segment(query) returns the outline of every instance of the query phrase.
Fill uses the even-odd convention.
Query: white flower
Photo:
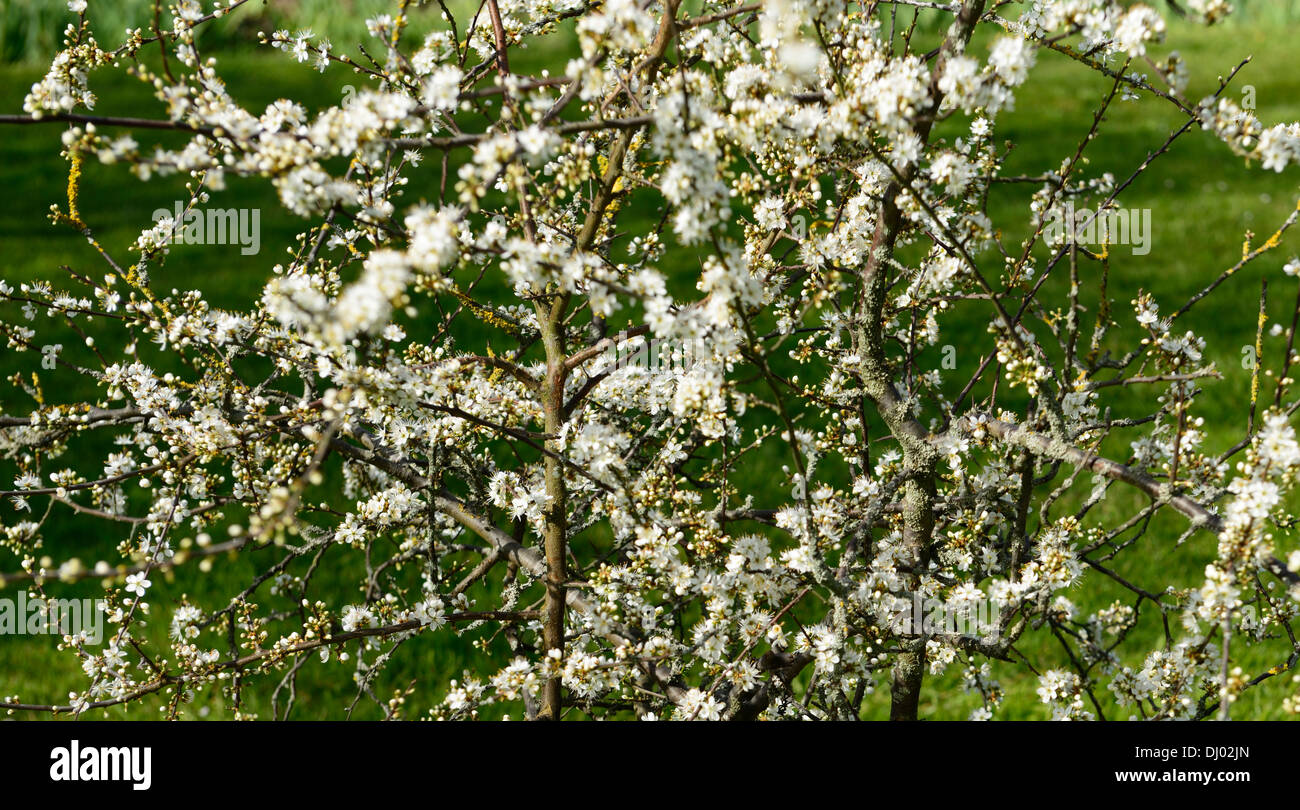
[[[1142,56],[1146,52],[1145,43],[1149,41],[1158,41],[1162,39],[1165,31],[1165,23],[1158,13],[1148,6],[1138,4],[1129,8],[1115,28],[1114,45],[1121,51],[1134,58]]]
[[[783,212],[783,207],[781,199],[773,196],[764,199],[754,208],[754,218],[759,227],[767,231],[776,230],[786,227],[787,219]]]
[[[125,590],[139,597],[143,597],[147,588],[151,586],[151,581],[146,578],[144,573],[134,573],[127,576],[126,581]]]
[[[425,79],[421,99],[424,104],[432,108],[444,110],[454,110],[458,101],[459,85],[462,75],[459,68],[453,65],[444,65],[437,69]]]
[[[697,688],[691,688],[678,705],[673,717],[678,720],[686,720],[690,719],[712,721],[721,720],[723,704],[712,696],[703,692]]]
[[[445,604],[441,599],[431,596],[418,603],[415,607],[415,615],[423,625],[437,628],[446,624]]]
[[[1028,72],[1035,62],[1035,53],[1031,45],[1024,39],[1018,36],[1005,35],[998,38],[991,49],[988,62],[1002,81],[1009,86],[1017,86],[1027,78]]]
[[[341,618],[341,625],[344,632],[352,632],[356,630],[373,626],[374,622],[374,615],[370,608],[366,606],[350,605],[345,609]]]

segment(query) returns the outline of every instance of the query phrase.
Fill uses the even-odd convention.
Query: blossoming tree
[[[1031,677],[1054,716],[1225,717],[1238,694],[1293,665],[1298,565],[1285,494],[1300,469],[1289,344],[1269,388],[1254,389],[1249,429],[1227,453],[1205,451],[1198,397],[1218,374],[1179,319],[1246,265],[1276,248],[1297,214],[1181,306],[1143,294],[1126,317],[1106,294],[1109,250],[1044,231],[1062,200],[1101,213],[1178,139],[1202,129],[1269,171],[1300,160],[1300,125],[1266,126],[1223,93],[1189,99],[1185,64],[1147,54],[1174,13],[1212,24],[1230,11],[1224,0],[1186,0],[1163,11],[1106,0],[683,3],[679,0],[484,0],[475,7],[403,0],[358,32],[359,51],[283,30],[263,38],[304,70],[350,71],[362,84],[339,105],[313,111],[290,99],[256,111],[240,106],[195,35],[247,1],[174,0],[109,50],[75,1],[63,49],[6,124],[63,127],[70,191],[53,224],[83,233],[101,266],[0,284],[0,323],[11,350],[31,359],[3,394],[4,542],[14,563],[2,584],[42,595],[55,581],[104,580],[108,634],[63,637],[88,679],[69,699],[14,694],[0,708],[82,713],[138,701],[175,713],[197,693],[218,692],[238,710],[244,689],[271,688],[285,717],[304,668],[335,668],[390,717],[418,690],[437,716],[684,718],[856,718],[885,703],[892,719],[916,719],[932,674],[955,669],[988,718],[1004,695],[993,670]],[[129,249],[102,243],[75,203],[80,166],[96,159],[148,179],[184,175],[193,209],[222,196],[228,176],[264,178],[303,226],[280,263],[240,256],[265,281],[259,298],[229,309],[161,279],[178,222],[148,222]],[[1107,81],[1091,126],[1058,165],[1030,178],[1005,175],[997,126],[1040,54],[1050,50]],[[1182,123],[1120,178],[1089,173],[1087,153],[1113,102],[1126,96],[1174,110]],[[1202,533],[1218,537],[1199,588],[1127,580],[1110,561],[1140,554],[1191,554],[1180,540]],[[451,683],[384,681],[385,667],[403,647],[443,644],[454,633],[474,642],[469,672]],[[148,602],[162,572],[199,584],[216,555],[253,559],[258,573],[235,592]],[[94,104],[97,75],[130,70],[159,100],[154,117],[126,117]],[[90,565],[65,557],[45,526],[63,513],[119,558]],[[955,323],[980,324],[961,339],[971,375],[923,365]],[[1265,639],[1291,639],[1273,670],[1242,672],[1236,655]],[[1016,222],[993,222],[988,200],[996,183],[1027,190]],[[1089,614],[1067,597],[1105,580],[1130,596]],[[85,376],[97,394],[62,400],[48,369]],[[1139,650],[1129,637],[1141,617],[1157,616],[1163,641]],[[1063,665],[1039,672],[1021,649],[1053,644]],[[41,351],[53,334],[85,337],[86,353]],[[545,50],[552,71],[519,69],[523,46]],[[1148,412],[1113,404],[1135,385],[1150,391]],[[148,639],[141,622],[169,622],[169,642]],[[1179,514],[1179,543],[1150,531]],[[650,343],[675,363],[636,362]],[[322,571],[347,573],[351,586],[323,585]],[[940,622],[979,608],[978,624]]]

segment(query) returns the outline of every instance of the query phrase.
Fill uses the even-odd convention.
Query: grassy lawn
[[[1119,199],[1124,208],[1151,208],[1154,230],[1151,254],[1136,257],[1120,246],[1112,251],[1109,287],[1124,334],[1132,335],[1130,299],[1150,290],[1167,314],[1240,258],[1248,231],[1255,246],[1274,231],[1297,204],[1297,169],[1278,174],[1245,165],[1212,137],[1196,129],[1186,134]],[[95,277],[108,270],[80,236],[47,220],[49,205],[63,205],[67,166],[58,156],[60,126],[0,128],[0,277],[11,283],[58,276],[62,265]],[[1270,323],[1289,323],[1297,285],[1279,270],[1300,242],[1289,234],[1279,249],[1247,267],[1179,322],[1202,337],[1225,379],[1210,382],[1194,413],[1205,417],[1208,450],[1218,452],[1237,442],[1243,431],[1251,376],[1240,364],[1242,347],[1254,343],[1260,278],[1270,280]],[[1017,143],[1006,162],[1006,174],[1037,174],[1057,168],[1086,131],[1109,83],[1059,55],[1047,53],[1017,96],[1017,108],[999,121],[997,136]],[[215,307],[246,308],[304,222],[279,207],[268,182],[230,178],[228,191],[213,197],[209,207],[260,208],[262,252],[256,257],[241,257],[238,246],[175,248],[164,266],[153,268],[154,287],[202,290]],[[1189,98],[1202,98],[1246,55],[1254,57],[1227,94],[1240,101],[1240,86],[1252,85],[1264,124],[1300,119],[1300,75],[1294,71],[1294,55],[1269,24],[1258,22],[1210,32],[1172,23],[1169,45],[1181,51],[1193,69]],[[119,167],[88,163],[81,189],[81,213],[105,246],[119,258],[158,209],[183,198],[183,180],[173,177],[140,183]],[[354,75],[335,69],[323,75],[274,55],[223,58],[223,74],[234,95],[254,111],[283,96],[314,108],[335,102]],[[1099,137],[1089,148],[1089,177],[1109,170],[1121,181],[1184,120],[1170,104],[1147,99],[1115,102]],[[1175,549],[1185,525],[1179,516],[1160,515],[1138,545],[1114,561],[1117,573],[1147,588],[1196,586],[1214,553],[1214,539],[1203,534]],[[0,641],[0,695],[18,694],[27,701],[62,701],[85,681],[71,654],[55,652],[48,638],[2,637]],[[221,604],[277,559],[273,550],[216,561],[206,574],[187,568],[155,576],[150,598],[159,616],[148,628],[150,637],[163,642],[170,607],[186,593],[206,607]],[[383,696],[411,681],[444,682],[472,664],[470,638],[444,633],[410,640],[401,648],[375,691]],[[334,717],[353,700],[350,663],[303,667],[294,718]],[[63,516],[50,519],[45,552],[56,558],[112,559],[119,537],[93,522]],[[968,305],[945,322],[941,343],[959,347],[951,382],[954,393],[973,371],[987,342],[988,313]],[[92,84],[100,98],[95,112],[159,117],[158,107],[142,87],[107,73]],[[957,666],[926,681],[922,717],[964,718],[979,702],[961,691]],[[1034,693],[1038,680],[1022,668],[999,664],[994,667],[1007,694],[1001,718],[1042,719],[1049,714]],[[1015,244],[1027,228],[1029,187],[999,188],[991,199],[990,214]],[[1120,599],[1131,604],[1128,592],[1093,571],[1070,596],[1084,614]],[[1234,711],[1238,717],[1273,718],[1290,681],[1284,676],[1248,692]],[[316,591],[355,599],[356,566],[341,552],[327,557]],[[0,66],[0,112],[16,112],[40,68]],[[774,453],[759,454],[741,474],[762,503],[782,459]],[[1042,632],[1019,647],[1040,671],[1066,663],[1061,648]],[[41,378],[56,397],[69,400],[92,394],[75,374],[54,371]],[[1238,662],[1251,676],[1286,658],[1285,643],[1241,657]],[[1125,648],[1146,651],[1163,640],[1156,615],[1144,610],[1144,622]],[[1142,500],[1115,489],[1092,519],[1129,515]],[[218,696],[204,691],[185,709],[184,716],[229,717]],[[246,709],[269,718],[273,679],[244,694]],[[1116,401],[1114,417],[1144,414],[1153,409],[1139,390]],[[33,356],[0,355],[0,374],[32,371]],[[681,289],[693,287],[690,257],[671,253],[663,266],[680,268]],[[1039,296],[1053,307],[1065,299],[1064,273],[1058,273]],[[421,688],[407,702],[412,717],[442,698]],[[57,596],[95,596],[94,581],[50,588]],[[89,363],[94,356],[66,331],[65,356]],[[888,715],[887,687],[868,699],[867,717]],[[6,384],[0,395],[7,414],[31,408]],[[437,196],[436,184],[420,187],[421,174],[411,183],[406,200]],[[1284,349],[1279,339],[1266,338],[1264,362],[1273,366]],[[629,231],[658,212],[627,210]],[[107,716],[147,718],[150,709],[112,709]],[[15,555],[0,550],[0,571],[18,570]],[[922,368],[939,368],[938,347],[919,359]],[[1122,440],[1103,447],[1121,461],[1129,450]],[[12,481],[13,465],[0,461],[0,488]],[[377,717],[373,704],[362,701],[355,717]],[[21,518],[5,503],[0,521]],[[168,139],[135,132],[142,144]],[[1001,259],[992,253],[979,258],[998,269]],[[1085,275],[1083,287],[1096,291],[1096,278]],[[489,337],[466,334],[469,344]]]

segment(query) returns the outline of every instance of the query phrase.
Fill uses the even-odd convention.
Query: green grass
[[[1246,230],[1254,230],[1256,245],[1296,206],[1297,174],[1294,168],[1280,175],[1246,167],[1213,138],[1197,130],[1187,133],[1120,200],[1125,207],[1153,209],[1154,243],[1150,256],[1130,256],[1123,247],[1112,251],[1110,290],[1121,322],[1132,318],[1127,303],[1140,290],[1152,291],[1168,313],[1240,257]],[[46,220],[49,204],[63,204],[67,166],[59,158],[59,126],[0,129],[0,276],[10,282],[57,276],[62,265],[96,276],[105,268],[82,238]],[[1203,336],[1225,379],[1208,384],[1195,412],[1206,417],[1209,450],[1222,450],[1241,436],[1250,375],[1240,367],[1241,347],[1253,343],[1260,277],[1270,278],[1270,324],[1288,317],[1296,281],[1281,276],[1280,265],[1299,249],[1293,235],[1277,250],[1241,272],[1179,323]],[[1017,110],[999,121],[998,137],[1018,144],[1006,161],[1007,174],[1042,173],[1074,151],[1108,85],[1057,54],[1043,54],[1028,84],[1017,95]],[[164,266],[154,268],[155,288],[199,288],[217,306],[246,307],[303,221],[279,208],[268,183],[232,178],[228,189],[208,205],[261,209],[263,251],[253,262],[235,247],[176,248]],[[1238,24],[1229,33],[1173,25],[1170,39],[1194,67],[1191,99],[1202,97],[1246,54],[1255,56],[1236,82],[1255,86],[1260,116],[1268,124],[1300,118],[1300,77],[1292,70],[1293,56],[1268,23]],[[184,192],[176,177],[139,183],[121,168],[91,164],[82,183],[81,212],[108,248],[120,257],[156,208],[169,208]],[[282,96],[316,107],[335,102],[354,75],[334,69],[323,76],[274,56],[223,58],[223,73],[236,97],[255,110]],[[1195,586],[1214,554],[1213,539],[1202,536],[1174,550],[1185,523],[1178,516],[1160,515],[1139,545],[1114,561],[1118,573],[1150,589]],[[1099,139],[1088,149],[1090,174],[1111,170],[1121,180],[1183,120],[1165,102],[1115,102]],[[69,653],[55,653],[48,639],[0,638],[0,692],[35,701],[58,701],[86,684]],[[276,558],[273,551],[216,560],[210,573],[198,576],[190,567],[157,576],[150,598],[162,616],[147,628],[153,642],[166,638],[166,608],[187,593],[206,606],[222,603]],[[467,639],[444,633],[407,642],[377,686],[381,696],[417,677],[422,686],[408,703],[411,716],[442,698],[425,687],[458,675],[474,658]],[[348,664],[303,667],[294,718],[333,718],[355,695]],[[47,532],[45,552],[59,560],[74,554],[89,562],[112,558],[121,536],[83,519],[55,516]],[[989,313],[975,302],[943,322],[943,343],[958,346],[958,366],[949,383],[959,387],[978,363]],[[925,682],[923,717],[962,718],[978,703],[961,691],[957,667]],[[101,99],[95,111],[158,116],[148,93],[127,79],[103,74],[93,84]],[[1042,718],[1048,714],[1033,692],[1038,681],[1022,668],[994,666],[1007,693],[1002,718]],[[352,555],[339,551],[326,556],[316,588],[344,603],[358,580]],[[989,211],[1015,244],[1027,224],[1026,188],[998,189]],[[786,462],[778,447],[766,446],[735,474],[759,500],[772,491],[773,469]],[[1092,571],[1069,597],[1086,613],[1129,594]],[[39,67],[0,67],[0,112],[17,111]],[[1236,707],[1237,717],[1275,717],[1286,682],[1280,677],[1249,693]],[[1019,646],[1040,671],[1065,663],[1058,645],[1042,633]],[[93,392],[69,372],[44,372],[45,384],[66,400]],[[1284,647],[1276,644],[1244,654],[1238,661],[1251,675],[1285,658]],[[1144,622],[1125,647],[1140,652],[1160,646],[1162,635],[1153,615],[1144,610]],[[205,690],[183,716],[229,717],[229,710],[216,694]],[[1115,489],[1094,519],[1126,515],[1143,500]],[[274,679],[245,693],[245,708],[268,718]],[[685,293],[693,287],[691,256],[674,252],[663,265],[682,269],[672,282]],[[1115,416],[1138,415],[1152,409],[1140,391],[1115,398]],[[33,357],[2,356],[0,372],[31,371]],[[90,363],[93,355],[64,331],[65,356]],[[5,413],[32,407],[7,385],[0,394]],[[57,595],[94,596],[93,581],[50,588]],[[868,700],[867,716],[884,717],[888,712],[886,688]],[[633,231],[658,213],[628,208],[624,224]],[[1060,274],[1044,288],[1041,301],[1063,301]],[[112,709],[107,716],[145,718],[150,708]],[[1266,338],[1265,363],[1276,362],[1282,347]],[[414,181],[407,200],[437,194]],[[921,367],[939,367],[937,347],[919,359]],[[1107,444],[1106,452],[1122,459],[1128,452],[1123,442]],[[376,717],[375,706],[363,700],[355,716]],[[2,552],[0,570],[16,570],[14,555]],[[0,486],[12,479],[12,465],[0,462]],[[486,333],[460,336],[471,346],[489,339]],[[507,285],[495,279],[489,290],[504,296]],[[1084,289],[1095,289],[1095,276],[1084,276]],[[94,444],[82,443],[83,452],[100,453]],[[16,519],[7,504],[0,519]]]
[[[200,47],[245,47],[257,42],[257,32],[284,29],[293,32],[309,30],[336,43],[353,42],[363,20],[382,14],[394,14],[398,4],[390,0],[293,0],[289,2],[267,2],[252,0],[230,13],[215,25],[204,25],[199,34]],[[67,0],[0,0],[0,63],[37,64],[48,61],[60,47],[65,26],[76,21],[77,16],[67,9]],[[103,48],[110,49],[122,44],[125,28],[151,28],[155,0],[112,0],[108,2],[90,2],[86,14]],[[431,12],[414,13],[408,33],[420,38],[437,25],[439,11],[435,3]],[[462,14],[467,0],[453,0],[447,6]],[[165,28],[170,17],[165,12],[168,3],[163,3]]]

